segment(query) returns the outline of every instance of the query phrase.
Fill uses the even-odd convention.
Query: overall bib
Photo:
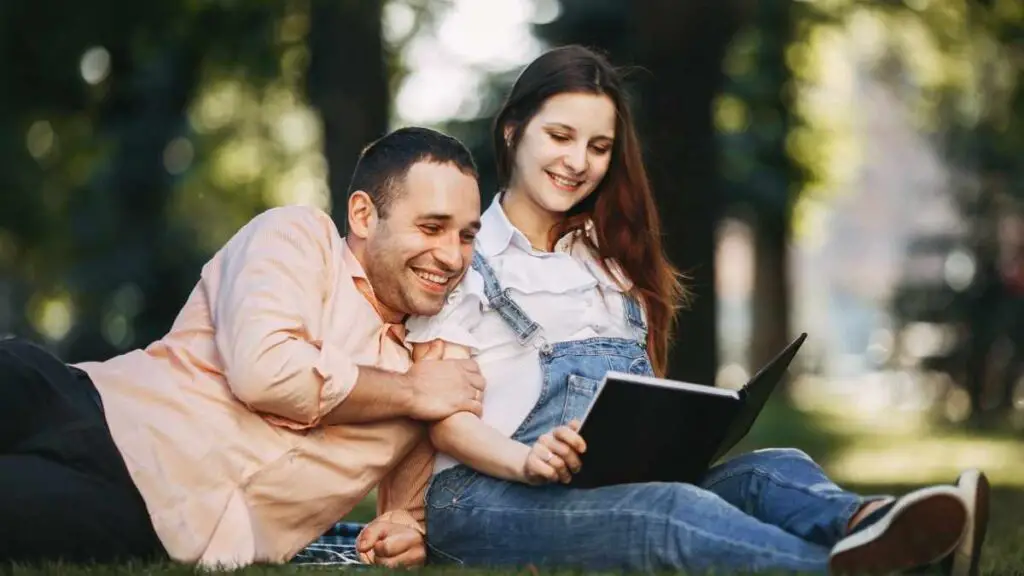
[[[762,450],[740,456],[711,469],[699,486],[680,483],[631,484],[579,490],[557,483],[535,486],[493,478],[459,464],[433,476],[425,496],[429,562],[479,566],[555,566],[591,570],[702,570],[706,569],[826,571],[830,547],[843,536],[849,519],[864,501],[860,496],[843,491],[828,479],[820,467],[799,450]],[[477,252],[472,265],[483,278],[488,302],[523,344],[537,348],[544,378],[538,401],[511,438],[531,446],[544,433],[583,416],[606,371],[652,374],[646,347],[646,328],[639,304],[632,296],[623,295],[625,319],[636,338],[594,337],[580,340],[548,342],[540,325],[530,318],[501,286],[487,261]],[[642,415],[623,413],[623,427]]]

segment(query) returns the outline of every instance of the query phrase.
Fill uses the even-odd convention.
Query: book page
[[[644,385],[655,386],[690,391],[702,394],[714,395],[732,398],[739,399],[740,395],[738,391],[724,388],[653,377],[632,374],[619,372],[608,372],[605,377],[605,381],[613,379]]]

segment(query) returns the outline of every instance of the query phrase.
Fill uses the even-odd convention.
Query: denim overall
[[[740,456],[711,469],[699,487],[681,483],[632,484],[580,490],[557,483],[535,486],[493,478],[459,464],[433,476],[425,497],[429,562],[481,566],[553,566],[590,570],[763,570],[826,571],[830,547],[842,537],[850,517],[864,501],[857,495],[842,491],[826,477],[818,465],[799,450],[763,450]],[[511,438],[528,445],[556,427],[582,417],[606,372],[652,373],[645,347],[646,329],[637,300],[624,294],[625,317],[636,339],[597,337],[574,341],[546,342],[542,327],[532,320],[500,285],[488,262],[477,252],[471,265],[483,277],[489,306],[500,315],[522,345],[537,348],[544,378],[538,401]],[[623,414],[623,425],[642,415]]]

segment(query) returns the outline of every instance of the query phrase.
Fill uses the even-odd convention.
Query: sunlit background
[[[715,189],[662,185],[659,194],[715,195],[713,284],[696,288],[712,295],[715,331],[680,330],[679,348],[713,337],[718,354],[710,384],[739,387],[789,336],[810,333],[784,396],[808,432],[846,439],[819,456],[836,476],[863,484],[950,480],[961,466],[983,465],[999,483],[1024,485],[1024,357],[1021,352],[1024,229],[1020,209],[1024,139],[1021,135],[1024,4],[1018,0],[874,2],[843,0],[768,3],[737,0],[699,14],[734,22],[717,64],[718,79],[703,104],[713,132],[708,143],[681,131],[653,142],[714,147]],[[101,10],[70,9],[61,23],[48,21],[47,7],[0,8],[9,91],[0,108],[0,332],[34,336],[70,360],[101,358],[146,344],[167,330],[204,260],[257,212],[274,205],[303,204],[335,211],[359,147],[386,129],[417,123],[452,132],[471,145],[486,173],[493,166],[487,147],[489,120],[518,70],[546,48],[571,40],[602,44],[625,65],[650,54],[642,11],[666,2],[522,0],[391,0],[375,4],[176,2],[157,10],[108,0]],[[700,55],[681,40],[679,49],[658,47],[683,70]],[[665,209],[670,244],[681,219],[702,217]],[[652,127],[669,112],[640,97]],[[644,90],[656,92],[672,78],[652,77]]]

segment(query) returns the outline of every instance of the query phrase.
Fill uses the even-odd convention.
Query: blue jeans
[[[825,572],[831,546],[845,535],[848,521],[866,499],[838,488],[810,458],[796,449],[770,449],[740,455],[711,469],[699,487],[680,483],[631,484],[584,490],[553,484],[537,487],[491,478],[459,465],[433,477],[427,496],[427,526],[430,562],[486,566],[533,564],[591,570],[655,571],[660,570],[784,570]]]
[[[585,490],[557,484],[535,487],[482,475],[462,465],[447,469],[433,477],[426,494],[427,536],[431,561],[478,565],[544,565],[599,570],[700,570],[711,568],[734,570],[785,569],[803,571],[825,571],[831,546],[842,537],[850,518],[863,503],[862,497],[840,490],[808,456],[796,450],[767,450],[741,456],[711,469],[700,487],[679,483],[632,484]],[[646,348],[647,328],[639,302],[632,295],[622,294],[623,325],[633,330],[635,338],[596,337],[579,340],[548,342],[544,328],[513,300],[514,292],[503,289],[486,259],[476,252],[472,266],[482,275],[491,312],[500,316],[522,345],[536,347],[543,377],[539,399],[511,438],[530,446],[545,432],[582,417],[608,370],[650,375],[652,371]]]

